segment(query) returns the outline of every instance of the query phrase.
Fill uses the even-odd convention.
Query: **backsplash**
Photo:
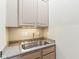
[[[48,28],[44,28],[43,31],[44,31],[43,34],[44,32],[44,37],[47,38],[48,36]]]
[[[47,27],[46,29],[40,28],[34,29],[30,29],[18,28],[7,28],[8,32],[7,34],[8,36],[8,41],[15,41],[19,40],[32,39],[33,37],[33,32],[34,34],[34,38],[47,37]]]

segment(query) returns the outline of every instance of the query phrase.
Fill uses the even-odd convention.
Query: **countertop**
[[[4,49],[2,57],[2,59],[4,59],[15,56],[25,53],[26,53],[36,50],[47,47],[52,46],[56,45],[55,44],[53,41],[55,40],[47,40],[51,43],[49,44],[40,46],[31,48],[29,49],[24,50],[20,48],[19,44],[17,44],[13,46],[6,47],[6,49]]]

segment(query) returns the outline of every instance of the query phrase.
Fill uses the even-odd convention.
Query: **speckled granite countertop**
[[[24,50],[20,48],[19,44],[12,46],[8,47],[5,49],[4,49],[2,57],[2,59],[4,59],[15,56],[25,53],[26,53],[36,50],[47,47],[52,46],[56,45],[55,44],[53,41],[55,40],[48,40],[46,41],[50,42],[50,44],[39,46],[28,49]]]

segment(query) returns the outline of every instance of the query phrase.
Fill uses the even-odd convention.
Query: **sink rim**
[[[49,42],[45,41],[34,41],[34,42],[26,44],[21,44],[22,49],[25,49],[23,50],[28,49],[35,47],[37,47],[45,45],[50,44]]]

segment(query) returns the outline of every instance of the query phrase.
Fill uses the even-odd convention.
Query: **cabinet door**
[[[38,15],[37,24],[40,26],[48,26],[49,14],[49,6],[48,8],[49,4],[49,1],[47,0],[38,0]]]
[[[6,12],[7,16],[6,25],[8,27],[17,27],[18,25],[18,15],[17,10],[18,6],[17,8],[18,2],[18,0],[7,0],[7,14]]]
[[[22,59],[41,59],[39,58],[33,58],[33,56],[31,57],[30,55],[30,58],[26,56],[24,57],[19,58]]]
[[[16,57],[6,58],[7,59],[19,59],[21,57],[17,56]]]
[[[32,53],[26,54],[26,53],[21,55],[20,58],[21,59],[40,59],[41,55],[40,56],[41,52],[39,51],[33,51]]]
[[[40,58],[34,58],[37,59],[42,59]]]
[[[16,57],[12,57],[14,58],[8,58],[11,59],[19,59]]]
[[[51,52],[53,53],[50,53],[50,59],[56,59],[56,57],[55,52]]]
[[[50,59],[50,54],[46,54],[48,55],[43,56],[43,59]]]
[[[35,7],[34,9],[35,4],[34,6],[34,0],[19,0],[19,24],[22,25],[34,25],[35,21],[34,16]]]
[[[54,52],[51,53],[44,56],[43,55],[43,59],[57,59],[54,57],[56,57]]]

